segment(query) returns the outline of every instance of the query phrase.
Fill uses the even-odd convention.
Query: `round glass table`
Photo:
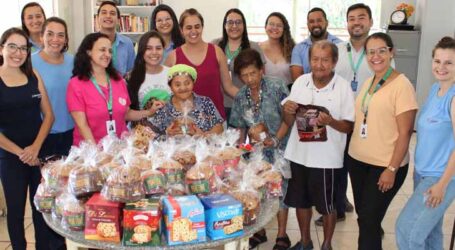
[[[64,229],[61,225],[60,221],[54,220],[51,214],[42,213],[47,224],[56,232],[64,237],[68,240],[67,245],[67,250],[78,249],[78,247],[72,246],[73,242],[78,243],[80,247],[87,248],[110,249],[154,249],[158,250],[171,249],[208,249],[218,247],[224,245],[224,249],[248,249],[248,238],[252,236],[256,232],[265,227],[274,217],[277,213],[279,208],[279,202],[278,198],[273,198],[271,199],[267,199],[262,202],[260,211],[256,224],[249,226],[244,226],[244,234],[237,237],[212,241],[208,239],[204,242],[189,244],[185,244],[173,246],[168,246],[163,243],[163,245],[154,247],[129,246],[127,247],[120,244],[122,243],[116,243],[88,240],[84,239],[84,231],[72,231]]]

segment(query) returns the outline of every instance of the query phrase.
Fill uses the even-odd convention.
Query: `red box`
[[[85,239],[89,240],[93,240],[113,242],[119,243],[121,239],[121,227],[120,229],[121,213],[122,203],[109,201],[103,198],[99,193],[95,193],[89,200],[86,204],[86,211],[85,218],[86,218],[84,234],[85,234]]]

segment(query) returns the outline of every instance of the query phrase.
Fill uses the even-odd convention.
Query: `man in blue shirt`
[[[133,44],[131,40],[127,37],[121,34],[116,32],[116,28],[118,23],[120,19],[120,12],[115,3],[111,1],[103,1],[98,9],[98,14],[99,32],[108,35],[112,43],[112,59],[114,67],[116,68],[120,75],[124,76],[125,74],[133,68],[135,57],[135,53]]]
[[[342,40],[337,37],[332,35],[327,32],[328,21],[325,13],[323,9],[316,7],[308,11],[307,18],[307,26],[310,33],[309,37],[300,43],[295,46],[292,52],[291,63],[291,72],[292,80],[295,81],[300,75],[304,74],[311,72],[311,69],[309,61],[309,49],[314,42],[321,40],[327,40],[335,44],[342,42]]]

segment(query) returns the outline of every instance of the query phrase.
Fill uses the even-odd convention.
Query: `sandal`
[[[254,233],[252,237],[249,238],[249,249],[253,249],[257,247],[258,245],[263,243],[267,241],[267,237],[265,233],[264,235],[258,233]]]
[[[276,239],[276,243],[273,247],[273,250],[286,250],[290,248],[291,247],[291,243],[289,238],[287,234],[285,237],[277,237]],[[278,244],[279,242],[285,244]]]

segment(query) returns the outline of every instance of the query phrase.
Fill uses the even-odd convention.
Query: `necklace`
[[[256,117],[258,117],[260,113],[260,107],[262,99],[262,88],[260,88],[259,93],[258,101],[256,102],[255,103],[252,97],[250,88],[247,88],[246,97],[248,101],[248,104],[251,108],[252,109],[255,116]]]

